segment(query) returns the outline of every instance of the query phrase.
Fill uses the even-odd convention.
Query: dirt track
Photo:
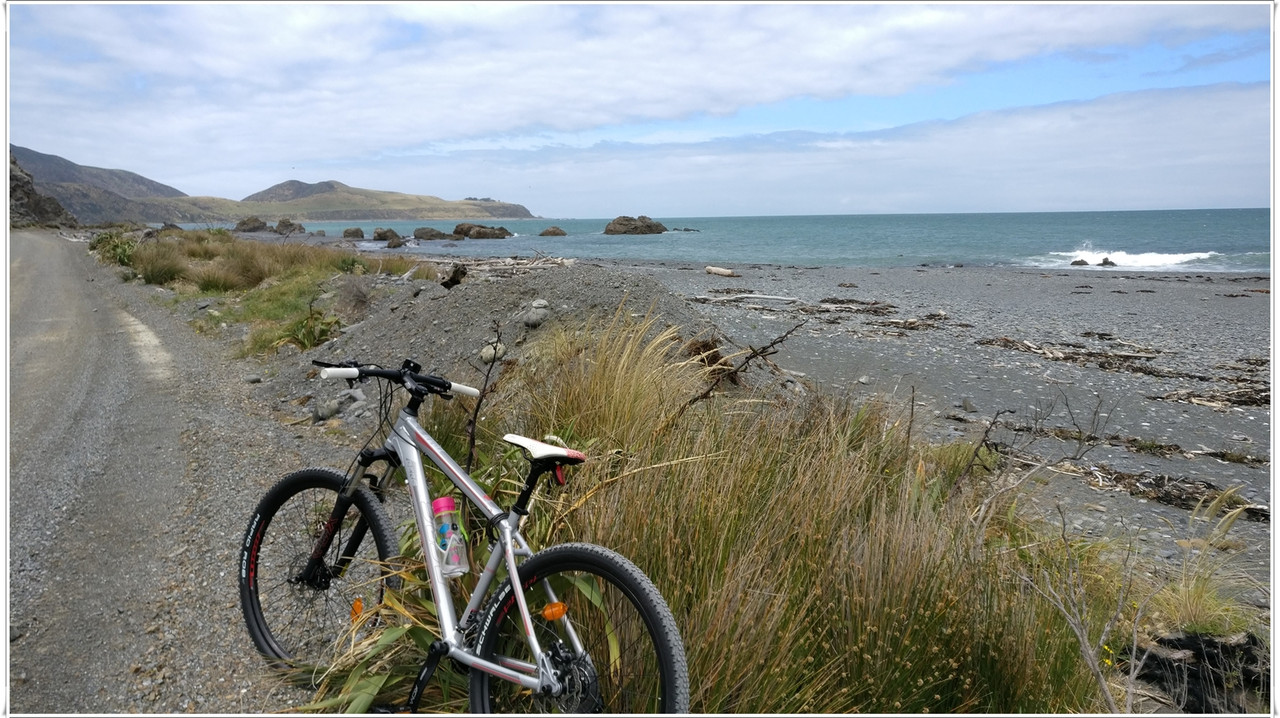
[[[136,287],[125,285],[86,254],[86,246],[45,231],[14,231],[10,239],[9,701],[5,712],[254,712],[283,705],[271,679],[261,676],[235,612],[231,549],[250,506],[248,494],[232,489],[219,496],[204,493],[229,488],[228,476],[200,476],[201,450],[194,444],[192,428],[222,425],[226,408],[204,399],[214,387],[222,395],[233,396],[208,349],[189,342],[190,330]],[[245,451],[233,441],[216,450],[222,454]],[[191,528],[201,524],[212,531],[192,537]],[[198,505],[201,493],[209,502],[214,515]],[[193,521],[193,509],[207,515]],[[250,435],[254,425],[240,421]]]

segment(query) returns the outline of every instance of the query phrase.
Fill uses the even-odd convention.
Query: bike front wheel
[[[633,563],[613,551],[589,544],[563,544],[539,552],[520,565],[519,573],[540,647],[548,654],[565,690],[561,696],[542,696],[473,667],[471,674],[470,699],[472,712],[665,713],[687,712],[689,705],[689,678],[683,645],[671,611],[653,584]],[[534,666],[511,585],[508,579],[494,594],[480,624],[477,648],[480,658],[533,674]]]
[[[260,501],[245,533],[240,552],[239,581],[241,604],[246,626],[256,648],[274,665],[284,668],[326,667],[332,663],[338,639],[350,633],[357,617],[365,611],[373,610],[381,601],[385,588],[398,588],[401,579],[389,572],[388,562],[399,553],[394,530],[376,497],[366,487],[356,489],[350,508],[335,522],[333,539],[317,568],[305,571],[321,535],[332,516],[346,477],[326,469],[305,469],[282,478]]]

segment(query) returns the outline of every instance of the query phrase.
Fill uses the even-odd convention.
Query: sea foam
[[[1069,266],[1074,262],[1082,260],[1093,266],[1101,266],[1105,259],[1113,263],[1117,269],[1165,270],[1182,268],[1189,264],[1204,261],[1220,255],[1216,252],[1161,253],[1157,252],[1130,253],[1122,251],[1107,251],[1083,248],[1067,252],[1051,252],[1052,266]]]

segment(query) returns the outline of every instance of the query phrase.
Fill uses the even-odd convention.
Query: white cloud
[[[842,154],[832,147],[785,158],[768,154],[795,150],[785,143],[757,140],[744,155],[730,143],[671,143],[669,139],[714,137],[712,118],[798,97],[839,98],[855,94],[892,95],[948,83],[983,68],[1055,52],[1107,54],[1119,46],[1161,42],[1175,45],[1215,32],[1266,29],[1270,18],[1265,7],[1222,5],[802,5],[679,4],[559,5],[509,3],[299,4],[49,5],[11,7],[11,137],[13,142],[86,164],[130,169],[194,193],[240,196],[306,172],[365,186],[447,195],[445,188],[391,186],[388,171],[400,156],[405,166],[449,165],[499,158],[557,158],[540,176],[565,178],[600,171],[594,195],[622,185],[607,173],[621,169],[614,157],[634,157],[638,149],[478,154],[450,153],[460,147],[534,148],[560,142],[583,145],[606,137],[654,144],[652,166],[665,165],[670,179],[633,182],[661,195],[671,186],[683,186],[676,196],[696,196],[697,188],[681,185],[681,173],[696,165],[711,180],[737,183],[740,173],[764,184],[785,171],[798,183],[811,170],[840,185],[849,172],[827,169]],[[537,205],[525,192],[548,184],[518,167],[505,198]],[[982,121],[1031,136],[1036,133],[1003,116]],[[777,167],[760,166],[749,152],[764,153]],[[584,206],[548,195],[546,206]],[[936,129],[937,135],[960,133],[959,125]],[[685,165],[690,146],[702,159]],[[935,163],[952,154],[938,146]],[[462,194],[496,194],[479,188]],[[928,163],[913,155],[902,162]]]
[[[932,122],[879,132],[855,134],[780,133],[732,140],[653,146],[614,143],[585,148],[559,148],[520,152],[467,152],[388,163],[361,178],[369,183],[396,181],[398,186],[434,187],[446,196],[481,194],[524,203],[534,212],[555,217],[600,217],[637,213],[672,217],[714,214],[796,214],[910,212],[1027,211],[1259,206],[1269,205],[1269,90],[1264,86],[1226,86],[1127,93],[1094,100],[974,115],[950,122]]]

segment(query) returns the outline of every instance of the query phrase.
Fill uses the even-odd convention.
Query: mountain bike
[[[649,578],[629,560],[609,549],[586,543],[564,543],[534,553],[520,530],[532,494],[544,474],[563,487],[564,469],[587,459],[581,452],[513,434],[502,437],[521,450],[530,465],[522,489],[509,510],[503,510],[418,422],[418,413],[426,397],[480,396],[477,389],[421,372],[419,364],[406,359],[398,370],[351,362],[332,364],[316,361],[322,379],[383,380],[390,387],[380,402],[380,427],[391,426],[382,448],[362,447],[346,474],[312,467],[285,476],[264,495],[252,515],[240,549],[239,583],[242,612],[256,649],[279,668],[323,667],[333,658],[338,640],[360,625],[359,617],[404,583],[392,566],[398,552],[396,529],[384,506],[398,475],[403,474],[440,629],[404,705],[386,709],[414,712],[441,659],[449,659],[470,673],[469,701],[472,712],[687,712],[689,704],[688,672],[682,641],[669,607]],[[428,459],[483,517],[490,553],[461,612],[455,604],[441,538],[451,527],[437,524],[422,456]],[[400,386],[409,398],[392,423],[390,397]]]

